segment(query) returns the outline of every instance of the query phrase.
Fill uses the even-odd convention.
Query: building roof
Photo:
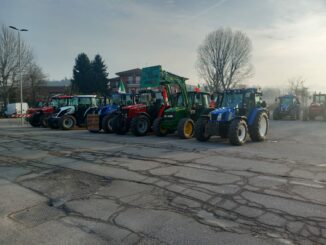
[[[116,73],[116,75],[120,76],[122,75],[133,74],[135,73],[140,75],[141,74],[141,70],[140,68],[136,68],[134,69],[123,71]]]

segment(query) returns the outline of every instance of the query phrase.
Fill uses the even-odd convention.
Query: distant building
[[[136,93],[139,91],[140,87],[141,73],[141,69],[137,68],[133,69],[116,73],[117,77],[109,79],[108,83],[108,87],[110,94],[114,93],[114,92],[118,91],[120,81],[123,82],[127,93]]]

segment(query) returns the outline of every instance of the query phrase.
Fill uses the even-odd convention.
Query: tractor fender
[[[75,111],[75,107],[73,106],[64,106],[66,107],[61,107],[59,112],[57,113],[56,117],[61,117],[65,115],[69,115],[74,113]]]
[[[255,108],[250,114],[247,121],[248,121],[248,125],[251,126],[253,124],[258,112],[263,111],[267,113],[269,112],[264,108]]]
[[[84,113],[83,117],[86,118],[87,114],[91,113],[97,110],[99,108],[97,107],[89,107]]]

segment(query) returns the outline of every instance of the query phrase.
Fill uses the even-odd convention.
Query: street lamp
[[[23,112],[23,93],[22,78],[21,61],[21,47],[20,36],[20,32],[27,31],[29,30],[25,29],[19,29],[13,26],[9,26],[9,28],[16,30],[18,33],[18,40],[19,44],[18,46],[19,60],[18,62],[20,74],[20,103],[21,115]],[[21,124],[23,127],[23,117],[21,117]]]

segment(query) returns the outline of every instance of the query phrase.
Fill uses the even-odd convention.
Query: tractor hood
[[[216,121],[228,121],[232,120],[235,116],[236,112],[236,109],[234,108],[229,108],[221,107],[223,108],[218,108],[210,112],[210,116],[211,120]]]
[[[165,114],[169,114],[181,112],[185,111],[187,109],[184,107],[172,107],[170,108],[165,110],[164,112]]]
[[[126,110],[132,110],[146,108],[147,106],[148,105],[140,104],[136,104],[134,105],[125,106],[121,109]]]
[[[69,115],[74,113],[75,111],[75,107],[73,106],[65,106],[63,107],[62,107],[58,110],[60,111],[53,116],[56,117],[62,117],[64,115]]]
[[[104,115],[109,113],[118,109],[119,107],[120,106],[116,105],[111,104],[113,105],[108,105],[101,107],[98,113],[100,115]]]
[[[49,106],[45,107],[41,107],[29,108],[27,112],[27,114],[32,114],[38,111],[41,111],[45,113],[49,113],[53,112],[54,108],[55,107]]]

